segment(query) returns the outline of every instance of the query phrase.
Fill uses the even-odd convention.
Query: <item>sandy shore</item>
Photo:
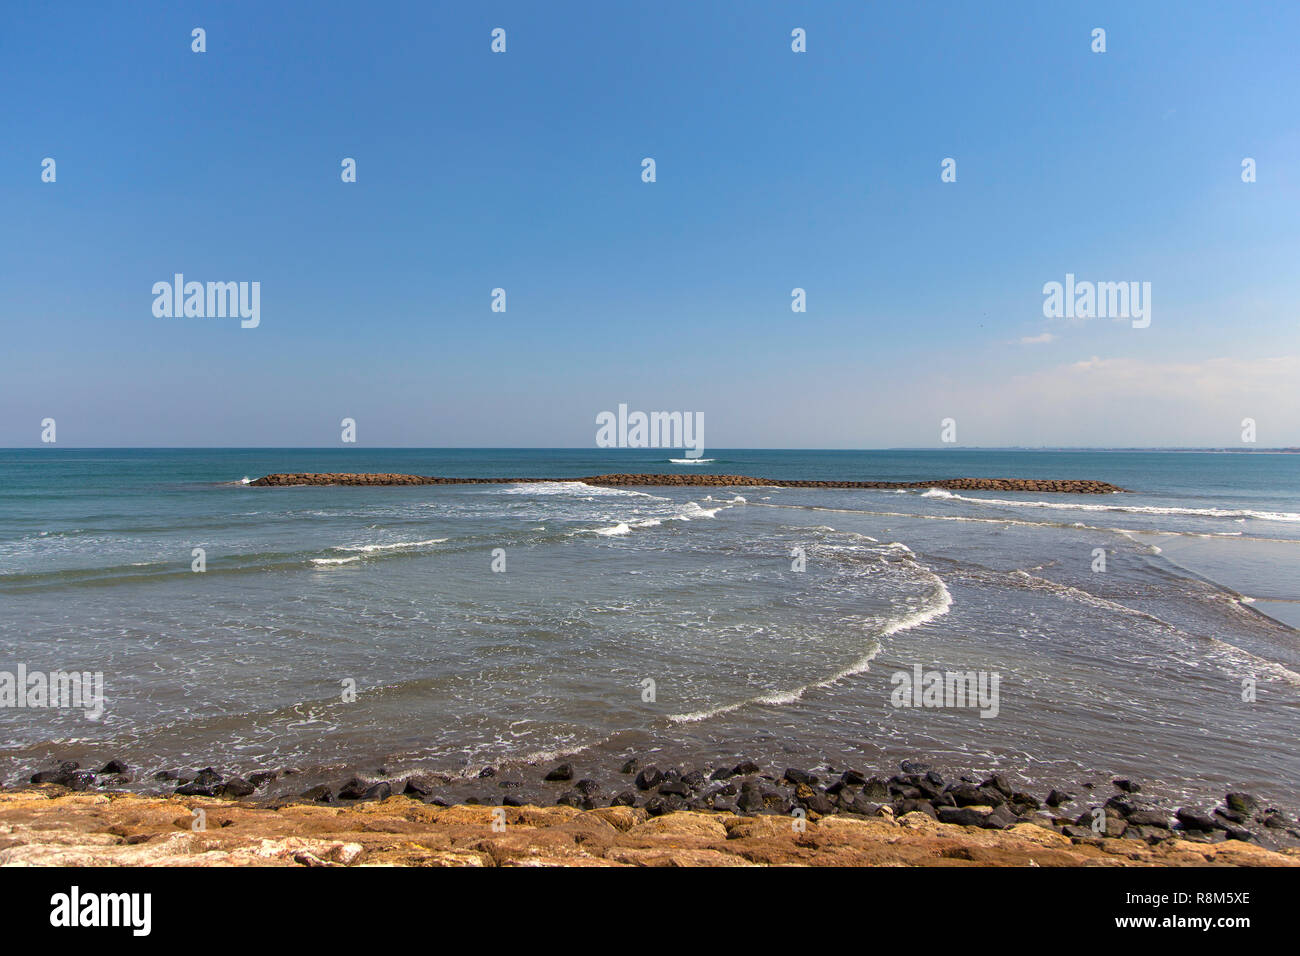
[[[402,797],[344,807],[294,804],[273,808],[209,798],[148,797],[124,793],[72,793],[61,787],[44,786],[0,793],[0,865],[125,866],[753,866],[757,865],[912,866],[1300,866],[1300,849],[1273,851],[1238,840],[1206,845],[1173,838],[1153,845],[1133,840],[1070,837],[1030,823],[999,831],[941,823],[923,813],[868,819],[810,815],[802,829],[790,816],[679,811],[651,818],[644,809],[622,806],[583,810],[567,806],[498,808],[464,805],[437,807]]]

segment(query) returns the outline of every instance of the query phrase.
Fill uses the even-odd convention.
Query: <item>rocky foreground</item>
[[[387,473],[274,473],[249,482],[254,487],[274,487],[314,485],[381,486],[471,484],[504,484],[550,482],[578,482],[600,486],[715,486],[865,489],[904,489],[937,488],[952,490],[984,490],[1045,493],[1108,494],[1126,490],[1107,482],[1072,479],[961,478],[906,482],[876,481],[831,481],[772,479],[735,475],[691,474],[610,474],[578,478],[453,478]]]
[[[924,763],[908,759],[888,778],[842,769],[766,771],[751,760],[709,769],[660,768],[633,758],[604,782],[579,775],[569,761],[527,772],[486,767],[474,778],[427,773],[392,777],[387,771],[303,790],[295,769],[228,776],[210,767],[191,774],[159,770],[150,779],[175,790],[171,797],[128,794],[121,788],[142,783],[121,760],[94,772],[69,761],[31,776],[29,785],[0,794],[0,862],[178,863],[188,856],[220,863],[292,862],[299,849],[318,862],[495,863],[638,863],[671,865],[776,863],[931,864],[962,861],[992,864],[1191,863],[1300,864],[1300,824],[1287,813],[1245,791],[1228,792],[1219,807],[1169,807],[1145,795],[1137,781],[1116,777],[1107,791],[1090,779],[1069,791],[1053,787],[1043,800],[1015,788],[1004,775],[944,777]],[[202,810],[207,833],[187,833]],[[329,848],[304,849],[303,840],[332,841]]]
[[[301,804],[264,808],[215,799],[75,792],[47,787],[0,793],[0,865],[111,866],[763,866],[767,865],[1010,866],[1300,866],[1300,850],[1272,851],[1248,842],[1196,843],[1176,838],[1156,843],[1101,837],[1075,839],[1029,822],[998,830],[942,823],[922,811],[868,818],[830,816],[800,820],[785,816],[677,811],[653,817],[642,807],[616,806],[585,810],[567,806],[541,807],[434,806],[399,796],[345,807]]]

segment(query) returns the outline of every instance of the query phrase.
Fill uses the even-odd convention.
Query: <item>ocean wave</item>
[[[1243,519],[1250,518],[1261,520],[1285,522],[1300,522],[1300,513],[1261,511],[1249,509],[1193,508],[1171,506],[1155,506],[1034,501],[1020,501],[1004,499],[971,497],[953,493],[944,489],[932,488],[923,493],[920,497],[949,499],[986,505],[1096,512],[1114,512],[1171,516]]]
[[[354,546],[342,546],[336,547],[332,550],[348,552],[356,551],[366,553],[378,552],[392,550],[406,550],[446,542],[448,538],[438,538],[415,541],[403,541],[390,543]]]
[[[506,486],[498,490],[498,494],[539,496],[550,495],[592,497],[640,497],[661,500],[672,500],[663,497],[623,487],[596,486],[579,481],[543,481],[541,482],[527,482]]]
[[[911,559],[913,552],[905,544],[894,542],[886,546],[889,550],[906,552],[907,563],[928,578],[933,587],[924,606],[910,609],[889,621],[872,634],[872,646],[864,655],[826,678],[790,690],[770,692],[740,701],[685,714],[669,715],[668,720],[674,724],[699,722],[755,704],[782,706],[797,702],[808,692],[830,686],[848,677],[865,672],[881,649],[883,639],[929,623],[947,614],[953,606],[953,597],[940,576],[928,568]]]
[[[621,521],[613,525],[573,532],[569,534],[592,533],[603,536],[622,536],[630,533],[632,529],[657,527],[666,522],[677,521],[689,521],[702,518],[715,518],[718,512],[733,506],[728,503],[721,503],[715,508],[704,508],[696,501],[689,501],[681,505],[676,513],[660,516],[653,516],[629,522]]]
[[[1127,528],[1092,525],[1076,522],[1036,521],[999,517],[983,517],[968,515],[930,514],[915,512],[880,511],[861,509],[837,508],[812,505],[757,502],[750,506],[883,517],[939,521],[993,524],[1007,526],[1082,530],[1129,535],[1152,535],[1207,538],[1231,537],[1242,540],[1300,544],[1300,539],[1284,537],[1252,536],[1239,531],[1227,532],[1181,531],[1150,528]]]
[[[672,464],[685,465],[691,465],[709,463],[717,462],[717,459],[709,458],[671,458],[667,460]]]

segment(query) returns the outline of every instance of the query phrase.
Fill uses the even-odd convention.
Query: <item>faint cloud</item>
[[[1017,344],[1024,345],[1031,345],[1046,344],[1055,341],[1056,337],[1053,333],[1045,332],[1038,335],[1032,336],[1026,336],[1019,339]]]

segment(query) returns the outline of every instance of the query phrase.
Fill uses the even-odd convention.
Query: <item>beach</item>
[[[425,807],[562,807],[587,813],[622,805],[654,818],[678,814],[874,821],[912,816],[998,835],[1029,825],[1078,846],[1110,838],[1164,853],[1173,842],[1288,850],[1298,811],[1300,652],[1292,619],[1300,538],[1300,460],[1293,455],[1164,454],[1152,452],[715,452],[702,464],[676,465],[662,451],[250,450],[11,451],[0,453],[3,672],[100,676],[102,714],[93,707],[17,706],[7,710],[0,779],[14,794],[35,786],[162,800],[236,800],[241,812],[300,805],[349,814],[398,798]],[[644,788],[636,780],[650,766],[664,776]],[[572,777],[545,779],[567,763]]]
[[[1207,844],[1174,839],[1155,845],[1103,837],[1077,841],[1027,823],[1002,832],[941,823],[915,811],[898,820],[825,817],[795,828],[787,817],[677,812],[652,818],[643,810],[621,806],[585,811],[566,806],[496,809],[480,806],[431,807],[398,797],[345,809],[299,805],[272,810],[204,799],[20,792],[0,794],[0,866],[217,866],[346,867],[350,866],[529,867],[974,866],[1090,867],[1095,866],[1299,866],[1300,850],[1277,852],[1239,841]],[[193,829],[202,814],[203,829]]]

